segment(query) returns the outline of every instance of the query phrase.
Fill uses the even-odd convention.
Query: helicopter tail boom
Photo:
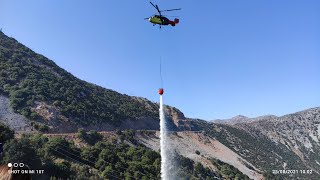
[[[179,23],[179,19],[175,18],[174,21],[169,21],[169,24],[172,26],[174,26]]]

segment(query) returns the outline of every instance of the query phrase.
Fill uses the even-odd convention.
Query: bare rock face
[[[177,121],[186,119],[183,113],[178,109],[174,107],[168,106],[166,108],[166,112],[171,118],[172,116],[172,120],[176,122]]]
[[[171,127],[169,124],[169,127],[173,128],[173,125],[175,128],[179,127],[179,122],[183,120],[185,120],[184,114],[179,110],[176,108],[168,106],[165,107],[165,112],[167,120],[171,125]]]
[[[31,108],[31,111],[36,112],[42,119],[46,121],[50,121],[55,119],[59,117],[56,117],[60,115],[60,114],[56,108],[53,108],[55,107],[44,102],[37,102],[36,100],[35,104],[36,106],[35,108]]]

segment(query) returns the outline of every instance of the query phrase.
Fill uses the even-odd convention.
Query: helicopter
[[[177,18],[176,18],[172,21],[167,18],[163,15],[162,16],[161,12],[170,11],[182,10],[180,9],[182,8],[177,9],[173,9],[165,10],[160,11],[158,6],[153,4],[151,1],[150,4],[158,11],[159,15],[154,15],[148,18],[145,18],[145,20],[147,20],[152,23],[154,27],[157,23],[161,28],[162,25],[166,25],[164,26],[171,24],[169,25],[174,26],[179,23],[179,19]]]

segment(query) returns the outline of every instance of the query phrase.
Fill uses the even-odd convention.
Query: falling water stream
[[[160,143],[161,163],[161,179],[164,180],[171,180],[176,179],[174,173],[175,166],[172,149],[170,146],[168,132],[167,124],[164,111],[163,101],[163,97],[164,96],[160,95],[160,110],[159,108],[160,114]]]
[[[160,148],[161,158],[161,178],[162,180],[166,180],[168,179],[167,162],[168,160],[166,150],[166,143],[167,135],[166,124],[163,107],[163,99],[161,94],[160,97],[160,107],[159,111],[160,115]]]

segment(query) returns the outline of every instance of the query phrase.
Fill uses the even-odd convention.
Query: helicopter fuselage
[[[149,22],[153,23],[154,24],[164,25],[168,25],[169,19],[165,17],[161,16],[163,17],[161,17],[157,15],[153,16],[149,18]]]
[[[175,26],[179,21],[180,20],[176,19],[173,21],[172,21],[165,17],[163,16],[155,15],[149,18],[149,22],[154,23],[152,24],[165,25],[169,25],[169,24],[173,26]]]

